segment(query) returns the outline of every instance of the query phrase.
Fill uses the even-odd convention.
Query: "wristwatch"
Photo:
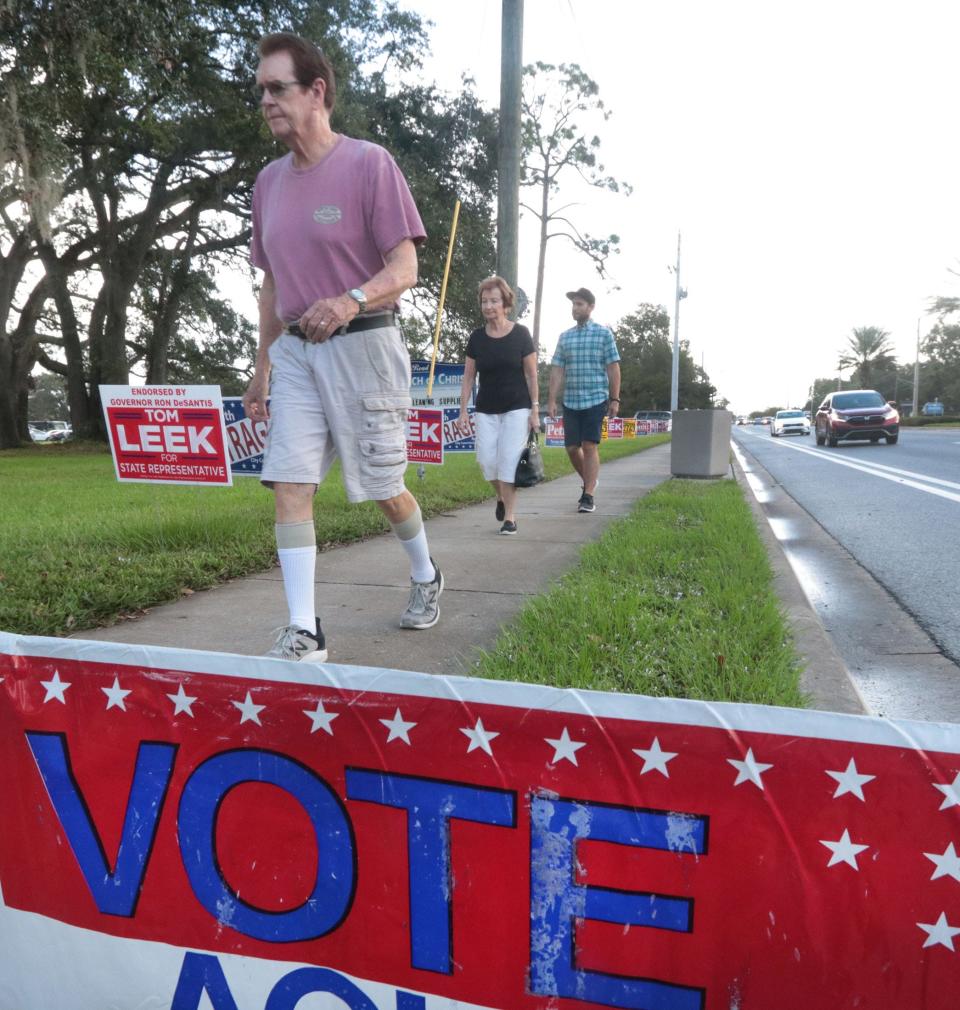
[[[364,313],[367,305],[367,298],[362,289],[358,288],[348,290],[347,295],[356,301],[359,307],[359,313]]]

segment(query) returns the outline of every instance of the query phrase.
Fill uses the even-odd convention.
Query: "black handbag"
[[[541,482],[545,479],[544,465],[538,442],[539,438],[537,433],[531,430],[517,466],[514,483],[516,487],[531,487]]]

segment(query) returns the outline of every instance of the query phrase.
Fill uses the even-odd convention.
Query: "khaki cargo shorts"
[[[320,485],[334,460],[339,457],[346,494],[350,502],[379,501],[399,495],[405,490],[407,412],[410,405],[410,360],[396,325],[338,335],[316,345],[284,332],[271,345],[270,415],[261,482],[270,487],[276,482]]]

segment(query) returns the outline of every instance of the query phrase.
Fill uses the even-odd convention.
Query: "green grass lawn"
[[[584,547],[579,566],[559,580],[552,590],[529,601],[492,651],[481,656],[475,672],[484,677],[571,687],[664,696],[799,706],[806,703],[799,687],[800,665],[773,589],[771,568],[739,485],[732,481],[671,480],[637,502],[631,516],[609,526],[599,542]]]
[[[232,489],[118,483],[108,450],[79,443],[0,452],[0,629],[21,634],[59,635],[99,625],[227,579],[266,570],[274,560],[273,497],[255,478],[238,478]],[[483,480],[472,454],[452,454],[442,467],[427,467],[422,481],[411,466],[406,477],[426,516],[492,497],[490,485]],[[318,544],[325,546],[359,540],[386,530],[386,524],[375,504],[348,505],[336,472],[320,488],[314,503]],[[669,435],[603,443],[600,458],[608,461],[663,443]],[[563,448],[542,450],[548,479],[573,472]]]

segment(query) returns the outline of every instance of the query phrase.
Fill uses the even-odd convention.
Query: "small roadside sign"
[[[443,444],[445,453],[470,452],[475,452],[475,437],[476,431],[474,417],[474,408],[468,408],[469,423],[465,430],[458,422],[460,411],[458,407],[444,407],[443,412]]]
[[[266,420],[252,421],[246,414],[241,397],[223,397],[223,409],[226,426],[227,444],[231,470],[234,476],[260,476],[263,465],[263,453],[268,425]]]
[[[442,409],[429,409],[413,408],[408,411],[407,430],[407,458],[410,463],[437,465],[443,465],[443,428],[444,418]]]
[[[564,425],[562,417],[556,418],[544,417],[545,439],[544,443],[546,447],[564,447]]]
[[[118,481],[171,484],[232,485],[220,390],[219,386],[126,386],[100,385],[99,390]]]

